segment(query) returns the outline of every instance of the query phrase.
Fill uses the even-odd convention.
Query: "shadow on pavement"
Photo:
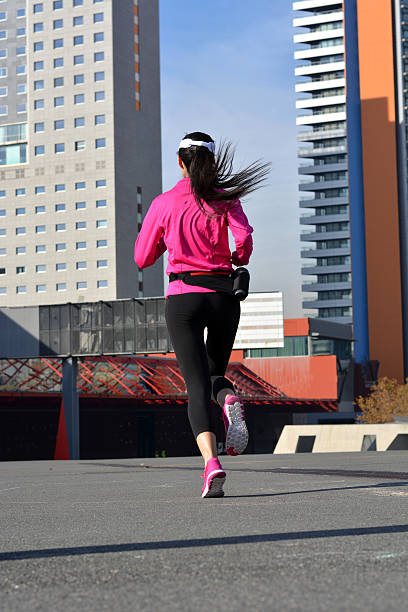
[[[365,489],[386,488],[408,486],[408,482],[397,481],[397,482],[380,483],[367,485],[362,485],[338,487],[329,487],[325,488],[304,490],[275,492],[267,493],[257,493],[245,495],[229,495],[224,499],[237,498],[269,497],[292,495],[295,495],[311,493],[332,492],[336,491],[359,490]]]
[[[161,541],[105,545],[88,546],[7,552],[0,553],[0,561],[6,561],[60,557],[98,554],[170,549],[195,548],[199,547],[265,543],[292,540],[304,540],[337,537],[364,536],[379,534],[408,533],[408,524],[397,525],[353,528],[328,530],[306,531],[223,537]]]

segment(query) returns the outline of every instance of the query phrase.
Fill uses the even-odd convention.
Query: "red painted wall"
[[[336,355],[313,356],[262,358],[244,359],[243,364],[266,381],[278,388],[288,396],[295,398],[314,399],[337,399],[337,374]]]

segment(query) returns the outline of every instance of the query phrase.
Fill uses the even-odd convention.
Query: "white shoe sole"
[[[236,402],[233,404],[227,404],[225,411],[228,419],[229,425],[226,437],[226,442],[225,446],[227,451],[230,450],[237,454],[242,454],[247,447],[249,435],[245,421],[242,416],[242,411],[240,402]]]
[[[210,473],[207,479],[207,485],[202,493],[202,498],[219,497],[223,497],[224,495],[223,486],[226,479],[226,475],[220,476],[215,475],[218,474],[225,474],[225,472],[221,470],[217,470]],[[212,473],[214,475],[211,479]]]

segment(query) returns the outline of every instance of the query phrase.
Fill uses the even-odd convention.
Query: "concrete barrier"
[[[352,452],[398,450],[408,450],[408,424],[392,423],[388,424],[357,424],[317,425],[285,425],[274,451],[274,454],[280,454],[310,452]]]

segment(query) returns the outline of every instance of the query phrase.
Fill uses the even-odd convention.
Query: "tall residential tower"
[[[379,361],[379,373],[402,380],[408,376],[408,179],[407,163],[408,105],[408,2],[404,0],[302,0],[294,3],[297,48],[295,52],[299,116],[300,166],[302,200],[300,206],[311,211],[301,218],[302,225],[313,227],[301,235],[303,241],[314,243],[302,252],[302,257],[312,259],[312,263],[302,269],[303,274],[312,276],[311,280],[303,285],[303,290],[315,294],[304,301],[304,306],[315,311],[317,316],[353,324],[356,362]]]
[[[161,191],[160,96],[158,27],[158,0],[0,0],[0,306],[14,306],[75,301],[91,301],[130,297],[163,295],[163,278],[161,262],[145,271],[139,271],[133,261],[133,245],[144,214],[152,199]]]

